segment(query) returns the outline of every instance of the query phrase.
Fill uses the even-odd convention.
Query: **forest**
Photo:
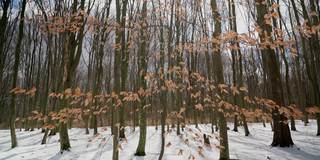
[[[62,159],[104,159],[121,160],[132,159],[141,160],[145,159],[228,160],[234,159],[249,160],[296,160],[301,159],[316,160],[320,158],[320,0],[0,0],[0,160],[39,159],[57,160]]]

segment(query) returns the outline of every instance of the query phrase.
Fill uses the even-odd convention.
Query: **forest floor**
[[[59,159],[67,160],[79,159],[84,160],[108,160],[112,159],[112,138],[110,134],[110,129],[102,126],[99,130],[100,135],[92,136],[92,129],[89,135],[85,135],[85,130],[77,128],[69,130],[69,134],[72,147],[71,151],[61,154],[59,151],[59,135],[49,137],[47,145],[40,145],[43,134],[40,130],[29,132],[17,130],[18,147],[10,150],[10,134],[9,130],[0,130],[0,160],[61,160]],[[315,137],[316,129],[316,121],[312,120],[308,126],[304,126],[302,121],[296,121],[296,126],[298,131],[292,132],[292,137],[296,146],[289,148],[285,148],[271,147],[272,135],[273,134],[269,123],[265,129],[261,123],[250,123],[249,127],[251,135],[247,137],[244,136],[243,128],[239,126],[239,132],[228,131],[229,139],[230,155],[232,159],[249,160],[320,160],[320,137]],[[169,160],[184,160],[193,159],[213,160],[218,159],[219,153],[219,149],[214,146],[218,144],[218,133],[211,134],[211,126],[209,125],[200,125],[198,130],[193,126],[187,126],[181,136],[176,136],[175,129],[166,135],[166,145],[164,159]],[[153,160],[157,159],[160,151],[161,142],[160,137],[161,130],[156,130],[153,126],[148,128],[146,146],[146,157],[135,157],[134,154],[138,143],[139,135],[138,127],[134,133],[131,128],[127,127],[127,140],[121,142],[120,160]],[[211,147],[203,146],[203,133],[210,134]],[[228,126],[233,129],[233,124],[229,122]]]

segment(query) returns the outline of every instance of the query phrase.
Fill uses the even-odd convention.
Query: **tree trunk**
[[[220,144],[220,155],[219,159],[222,160],[229,160],[229,153],[228,140],[227,127],[227,123],[223,112],[217,111],[218,119],[219,119],[218,126],[219,124]],[[224,84],[223,69],[221,56],[220,47],[221,44],[219,42],[217,43],[213,43],[213,46],[217,46],[218,50],[214,52],[214,56],[216,67],[214,70],[214,72],[216,76],[216,80],[217,84]],[[220,38],[221,30],[221,17],[219,13],[216,0],[211,0],[211,10],[214,20],[214,26],[215,30],[213,34],[213,38],[219,39]]]
[[[162,90],[160,92],[160,103],[162,107],[161,118],[161,148],[158,160],[162,160],[164,154],[165,146],[165,127],[166,123],[167,111],[166,91]],[[159,77],[160,84],[160,88],[165,85],[164,81],[165,75],[164,70],[165,62],[164,58],[165,55],[164,50],[165,46],[164,41],[164,32],[163,21],[160,19],[160,41],[160,69],[161,71]],[[162,12],[160,12],[160,15],[162,15]]]
[[[113,144],[113,155],[112,159],[114,160],[118,160],[119,158],[119,132],[120,126],[118,125],[119,117],[119,108],[115,104],[117,100],[114,100],[111,110],[112,118],[112,124]],[[120,96],[121,86],[121,51],[119,47],[115,47],[113,67],[114,69],[114,91],[117,96]],[[120,0],[116,0],[116,18],[118,24],[121,20],[121,7]],[[118,44],[120,43],[121,39],[120,28],[116,30],[115,42]],[[122,107],[124,106],[119,106]]]
[[[126,19],[127,6],[128,0],[124,0],[122,5],[121,18],[120,24],[122,29],[121,29],[119,33],[121,37],[121,91],[126,91],[127,74],[128,70],[129,53],[126,47],[125,31]],[[120,131],[119,138],[121,139],[125,139],[125,104],[123,104],[123,105],[119,110],[120,116],[119,114],[120,126]]]
[[[281,107],[283,104],[283,98],[280,72],[279,65],[276,58],[275,51],[269,47],[267,48],[261,49],[262,54],[266,56],[262,57],[266,59],[263,61],[267,64],[264,64],[269,68],[267,73],[271,83],[271,88],[272,92],[271,97],[274,102]],[[287,121],[287,119],[284,115],[279,113],[277,106],[273,106],[272,113],[273,124],[274,132],[272,146],[276,146],[285,147],[293,145],[293,142],[291,138],[291,135]],[[267,36],[271,36],[272,29],[270,25],[265,23],[264,17],[267,12],[267,6],[263,4],[263,0],[255,0],[256,4],[258,13],[257,17],[258,17],[257,21],[259,26],[264,32],[261,32],[259,36],[262,42],[269,41],[273,40],[268,39],[264,33],[265,31],[267,34]]]
[[[233,131],[238,132],[238,115],[235,115],[234,118],[234,127]]]
[[[23,37],[24,23],[24,15],[27,1],[25,0],[23,0],[22,3],[21,9],[19,26],[17,43],[14,56],[15,57],[13,71],[12,85],[12,89],[16,88],[17,84],[18,75],[20,59],[21,50],[21,46]],[[9,107],[10,113],[9,119],[11,138],[11,148],[15,148],[17,145],[17,141],[15,129],[16,108],[16,97],[15,93],[12,93],[12,95],[10,103],[10,109]]]
[[[140,21],[142,25],[140,32],[141,40],[140,39],[139,57],[139,63],[140,83],[141,89],[146,90],[147,88],[147,83],[145,77],[147,70],[148,59],[147,54],[147,41],[146,43],[147,37],[146,33],[147,25],[146,27],[147,21],[145,20],[147,17],[147,1],[143,1],[143,5],[142,7]],[[147,129],[146,112],[146,108],[145,108],[147,96],[143,95],[142,96],[139,108],[139,125],[140,131],[139,138],[139,142],[135,155],[138,156],[146,156],[145,151],[146,137]]]
[[[47,138],[49,131],[49,129],[45,129],[44,135],[42,140],[41,142],[42,146],[44,144],[46,144]]]

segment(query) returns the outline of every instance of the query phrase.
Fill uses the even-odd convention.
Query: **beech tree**
[[[283,105],[283,97],[280,71],[275,52],[270,46],[266,46],[266,47],[261,49],[261,51],[265,56],[261,57],[264,59],[263,62],[268,68],[267,74],[270,79],[271,85],[271,98],[277,105],[281,106]],[[285,122],[287,117],[282,113],[280,113],[278,106],[275,106],[272,110],[273,127],[274,133],[273,139],[272,146],[276,146],[280,145],[281,147],[285,146],[289,146],[293,145],[293,143],[290,132],[288,124]],[[267,5],[260,1],[256,1],[258,17],[257,21],[262,30],[259,35],[262,43],[269,41],[273,41],[268,37],[271,37],[272,28],[271,24],[267,24],[264,15],[268,14],[267,9]]]
[[[220,45],[219,41],[221,37],[220,36],[222,31],[221,30],[221,19],[220,14],[218,8],[217,1],[215,0],[211,0],[211,6],[212,14],[214,18],[214,28],[215,30],[213,34],[213,37],[217,43],[213,43],[213,47],[215,48],[214,57],[213,56],[215,65],[216,63],[216,67],[214,70],[216,77],[216,83],[219,85],[224,84],[223,68],[222,63]],[[221,111],[217,111],[217,114],[219,122],[218,122],[220,138],[220,147],[221,145],[220,154],[220,158],[218,159],[224,160],[228,160],[229,158],[229,150],[228,141],[227,128],[227,124],[225,116],[223,112]]]
[[[147,83],[145,78],[148,68],[147,66],[148,62],[147,53],[148,55],[147,44],[147,34],[145,31],[147,28],[148,23],[147,19],[146,19],[148,15],[147,10],[147,6],[148,2],[143,0],[141,12],[140,23],[141,27],[140,32],[141,39],[139,41],[139,46],[140,46],[138,50],[139,64],[138,68],[139,78],[140,88],[138,92],[139,92],[140,96],[142,96],[141,101],[139,107],[139,125],[140,131],[139,142],[135,155],[140,156],[144,156],[145,154],[145,150],[147,126],[146,116],[147,98]]]
[[[12,78],[12,88],[16,88],[17,84],[18,74],[20,61],[21,53],[21,49],[22,41],[24,33],[24,21],[26,6],[27,0],[23,0],[21,4],[21,11],[19,21],[19,28],[17,40],[16,47],[14,54],[14,64]],[[11,99],[10,106],[10,115],[9,120],[11,136],[11,148],[13,148],[17,146],[17,141],[15,129],[16,129],[15,124],[16,113],[16,109],[15,100],[16,96],[13,92]]]

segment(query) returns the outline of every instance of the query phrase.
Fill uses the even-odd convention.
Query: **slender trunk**
[[[244,114],[240,114],[240,116],[242,120],[245,133],[245,136],[249,136],[250,135],[249,128],[247,123],[246,118]]]
[[[165,146],[165,128],[167,113],[166,92],[163,90],[161,90],[160,95],[160,103],[162,107],[161,118],[161,148],[158,160],[162,160],[164,154]],[[160,20],[160,42],[160,68],[162,72],[159,73],[164,74],[165,74],[164,71],[165,64],[164,55],[165,57],[164,48],[165,47],[164,40],[164,35],[163,22],[164,21]],[[164,75],[159,75],[160,87],[164,86]],[[162,15],[162,12],[160,12],[160,15]]]
[[[145,77],[147,70],[148,59],[147,54],[147,44],[146,40],[147,36],[146,30],[147,20],[146,22],[147,14],[147,5],[148,1],[143,1],[143,4],[141,12],[141,18],[140,18],[142,25],[140,32],[141,39],[139,52],[139,64],[140,82],[141,89],[146,90],[147,88],[147,83]],[[140,131],[139,138],[139,142],[135,155],[138,156],[145,156],[145,150],[146,138],[147,128],[146,113],[146,109],[145,107],[147,98],[144,94],[141,100],[139,108],[139,125]]]
[[[238,115],[235,115],[234,118],[234,127],[233,131],[238,132]]]
[[[93,135],[97,135],[98,134],[97,123],[97,115],[92,115],[92,119],[93,127],[94,130]]]
[[[124,0],[122,5],[121,18],[120,24],[121,26],[120,37],[121,35],[121,91],[125,91],[126,89],[126,82],[127,78],[129,55],[129,53],[126,47],[125,31],[126,19],[127,6],[128,0]],[[119,136],[120,139],[124,139],[125,137],[125,108],[126,104],[123,104],[123,105],[119,110],[120,131]]]
[[[21,50],[21,46],[23,37],[24,23],[24,17],[27,0],[23,0],[22,2],[22,6],[20,16],[19,28],[18,35],[17,45],[16,45],[14,57],[15,57],[13,70],[12,81],[12,89],[16,88],[17,84],[19,67]],[[15,125],[16,109],[16,99],[15,101],[16,96],[15,93],[13,93],[11,98],[10,105],[10,114],[9,119],[11,138],[11,148],[15,148],[17,145],[17,141],[15,129]]]
[[[229,151],[228,140],[227,127],[227,123],[223,112],[217,111],[218,119],[219,119],[218,126],[219,124],[220,144],[220,155],[219,159],[222,160],[229,160]],[[213,46],[217,46],[218,50],[214,52],[214,56],[216,67],[214,71],[216,76],[216,80],[218,84],[224,84],[223,69],[222,60],[221,58],[220,45],[222,45],[218,42],[217,44],[213,44]],[[215,30],[213,34],[213,38],[219,39],[220,38],[221,30],[221,17],[219,13],[216,0],[211,0],[211,10],[214,20],[214,26]]]
[[[45,132],[43,138],[41,142],[42,146],[44,144],[46,144],[47,137],[49,132],[49,129],[45,129]]]

